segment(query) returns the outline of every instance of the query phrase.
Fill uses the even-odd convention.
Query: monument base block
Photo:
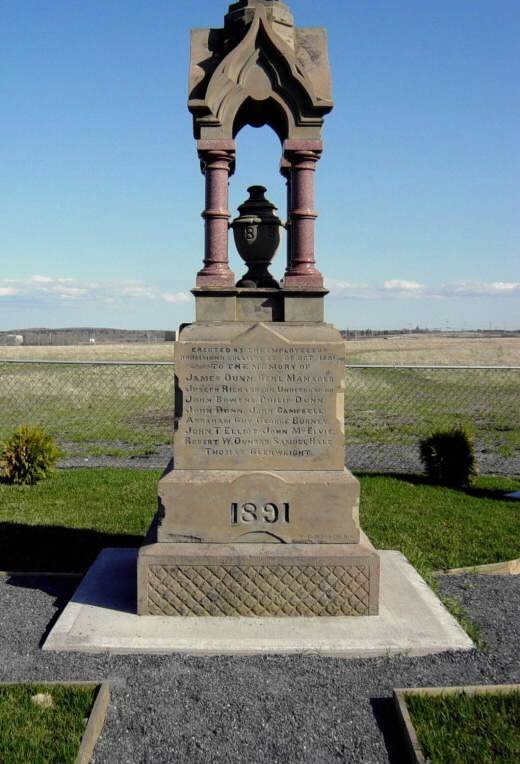
[[[363,544],[192,544],[159,543],[141,548],[138,559],[138,614],[146,615],[188,617],[195,616],[268,617],[365,616],[378,614],[379,590],[379,557],[367,539]]]
[[[359,516],[360,483],[348,470],[336,471],[234,471],[187,470],[169,469],[159,483],[160,510],[157,519],[157,534],[148,542],[183,543],[248,543],[321,544],[356,544],[360,542]]]

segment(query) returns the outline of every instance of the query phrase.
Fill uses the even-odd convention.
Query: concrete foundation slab
[[[43,650],[101,653],[184,653],[198,655],[304,654],[353,658],[403,653],[416,656],[452,650],[471,650],[475,645],[401,553],[393,551],[381,551],[381,603],[380,616],[295,618],[228,618],[224,617],[180,618],[136,615],[136,577],[137,549],[106,549],[100,554],[57,621],[44,645]]]

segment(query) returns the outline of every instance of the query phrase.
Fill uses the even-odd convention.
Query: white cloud
[[[358,284],[338,279],[325,279],[325,284],[334,299],[367,299],[371,300],[380,299],[408,299],[412,300],[421,299],[437,300],[450,298],[500,296],[506,298],[520,295],[520,282],[495,281],[491,282],[476,282],[464,281],[449,283],[428,285],[412,279],[389,279],[379,284]]]
[[[392,279],[384,281],[384,289],[388,291],[411,292],[415,292],[420,291],[424,288],[424,284],[414,281],[403,280],[397,279]]]
[[[371,299],[375,297],[375,289],[366,284],[357,284],[342,280],[325,278],[325,286],[330,292],[332,297],[340,298],[365,299]]]
[[[176,293],[162,293],[160,298],[169,303],[178,304],[182,304],[191,302],[192,296],[185,292],[180,292]]]
[[[25,301],[38,301],[46,304],[70,302],[82,303],[117,304],[123,305],[137,301],[145,301],[181,305],[190,303],[192,299],[190,292],[168,290],[164,284],[158,286],[138,281],[103,282],[98,280],[80,280],[67,277],[51,277],[43,275],[34,275],[27,279],[0,279],[0,297],[16,297]],[[419,299],[440,300],[482,297],[496,297],[511,299],[520,296],[520,282],[495,280],[487,282],[465,281],[436,284],[424,284],[412,278],[404,279],[389,279],[370,284],[352,282],[345,279],[328,279],[324,282],[333,299],[344,300],[415,300]]]
[[[460,296],[482,296],[505,295],[520,293],[520,282],[505,282],[498,281],[494,282],[459,282],[453,286],[446,285],[443,290],[448,294],[456,294]]]
[[[133,281],[112,282],[90,281],[83,281],[66,277],[53,278],[43,275],[34,275],[25,280],[12,280],[0,279],[0,297],[11,296],[19,294],[26,299],[40,300],[49,303],[53,300],[60,301],[95,301],[106,304],[123,303],[136,300],[162,301],[172,304],[185,304],[191,301],[191,295],[187,292],[164,291],[159,287],[141,282]]]
[[[53,279],[50,277],[42,275],[33,275],[31,279],[31,282],[44,284],[53,282]]]
[[[520,291],[520,282],[492,282],[490,286],[494,290],[498,292],[509,292]]]
[[[61,287],[51,290],[56,294],[63,299],[76,299],[86,295],[90,292],[88,289],[76,287]]]
[[[154,299],[156,293],[153,288],[143,285],[132,285],[124,287],[121,291],[121,294],[127,297],[141,299]]]
[[[342,289],[350,289],[354,287],[352,283],[347,281],[325,278],[324,283],[325,281],[325,287],[330,290],[335,289],[339,290]]]

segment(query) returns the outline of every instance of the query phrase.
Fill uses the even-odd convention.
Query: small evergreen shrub
[[[449,430],[440,430],[435,432],[430,436],[420,441],[420,457],[426,473],[434,483],[447,486],[463,486],[470,485],[473,478],[477,472],[475,458],[473,436],[463,426],[460,425]]]
[[[62,454],[51,436],[41,429],[24,425],[19,427],[3,445],[0,452],[0,474],[6,482],[13,484],[25,484],[32,485],[48,476]]]

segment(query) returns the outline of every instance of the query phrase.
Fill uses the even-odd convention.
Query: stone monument
[[[325,288],[315,262],[314,174],[322,151],[321,134],[324,118],[333,106],[325,30],[296,28],[288,6],[279,0],[242,0],[231,4],[222,29],[198,29],[192,33],[189,107],[206,187],[205,258],[193,291],[196,302],[196,322],[181,327],[175,351],[176,408],[173,462],[159,483],[159,509],[138,559],[138,611],[140,615],[254,617],[377,615],[379,596],[379,557],[358,526],[359,483],[344,466],[344,386],[345,346],[339,331],[324,321]],[[228,183],[235,166],[235,137],[244,125],[272,127],[282,143],[281,172],[287,183],[287,267],[280,285],[268,271],[279,244],[281,223],[262,186],[253,186],[230,227],[228,205]],[[229,227],[248,270],[237,282],[228,262]]]

